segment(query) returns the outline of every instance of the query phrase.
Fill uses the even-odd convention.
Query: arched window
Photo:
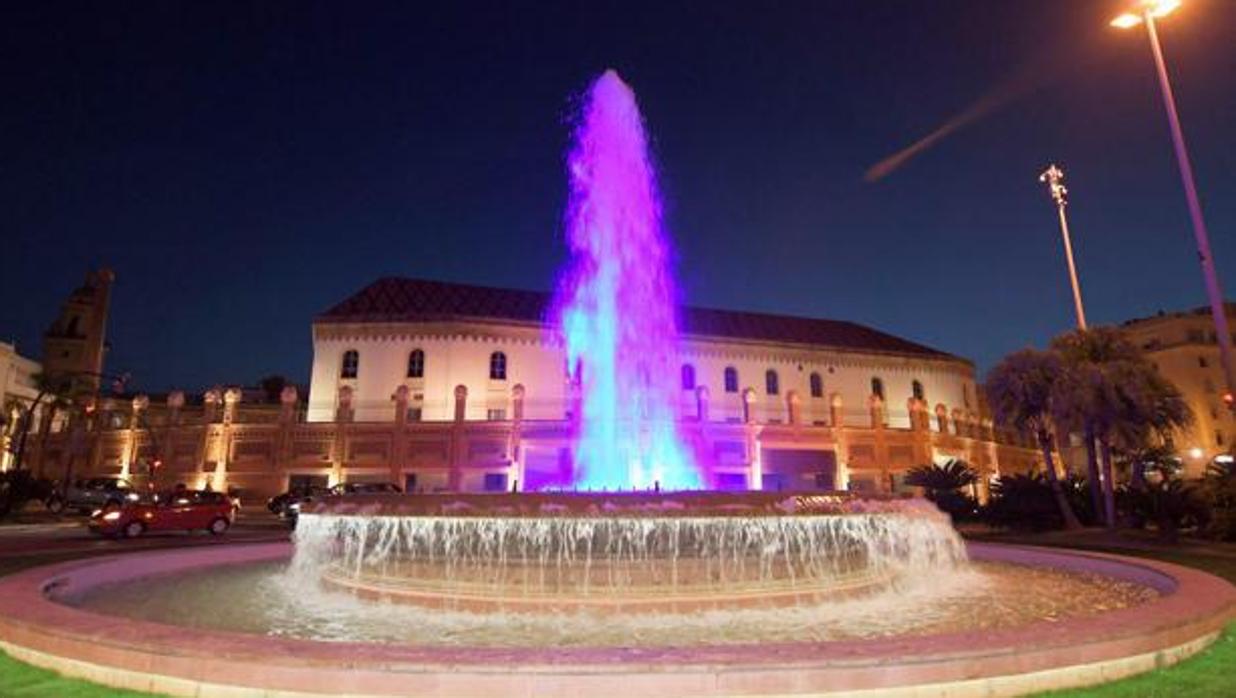
[[[724,388],[726,393],[737,393],[739,389],[738,386],[739,383],[737,370],[733,366],[724,368]]]
[[[925,400],[925,394],[923,386],[921,382],[915,379],[912,383],[912,395],[916,400],[923,401]]]
[[[490,358],[490,363],[489,376],[491,380],[506,380],[507,376],[506,355],[502,352],[494,352]]]
[[[348,350],[343,354],[340,377],[346,379],[353,379],[357,378],[359,365],[359,353],[355,350]]]
[[[407,372],[407,378],[423,378],[424,374],[424,353],[421,349],[416,349],[409,354]]]
[[[779,394],[779,380],[777,372],[772,369],[768,369],[765,377],[766,385],[766,393],[769,395],[775,395]]]
[[[683,364],[681,368],[681,390],[694,390],[696,386],[695,371],[691,364]]]
[[[810,374],[809,380],[810,396],[813,398],[823,398],[823,383],[822,378],[819,373],[814,372]]]
[[[871,380],[871,393],[882,400],[886,399],[885,398],[884,385],[882,379],[878,377],[873,377]]]

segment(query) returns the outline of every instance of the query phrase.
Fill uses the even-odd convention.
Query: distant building
[[[38,395],[38,377],[42,369],[38,362],[20,355],[14,344],[0,342],[0,435],[0,472],[9,469],[12,464],[22,424],[27,415],[30,406]],[[37,411],[34,422],[38,420]]]
[[[87,274],[84,284],[72,292],[61,308],[60,314],[44,334],[43,367],[49,379],[70,386],[70,392],[80,394],[93,394],[98,392],[101,380],[99,375],[103,370],[106,347],[106,331],[112,285],[115,277],[111,270],[102,269]]]
[[[1195,422],[1193,427],[1175,435],[1173,442],[1184,459],[1187,476],[1199,476],[1216,456],[1232,453],[1236,430],[1236,419],[1222,398],[1227,390],[1210,308],[1203,307],[1183,312],[1161,313],[1153,317],[1130,320],[1121,326],[1126,335],[1156,367],[1162,375],[1176,385],[1194,412]],[[1236,323],[1236,304],[1229,304],[1225,307],[1229,319]]]
[[[101,399],[89,417],[78,473],[120,476],[164,488],[180,481],[194,487],[239,488],[246,498],[267,496],[293,485],[388,480],[410,491],[505,491],[570,480],[576,391],[566,371],[564,351],[546,320],[548,294],[405,279],[381,279],[313,319],[314,358],[306,413],[296,386],[284,386],[277,404],[268,404],[274,388],[248,392],[234,387],[206,390],[200,403],[177,391],[153,401],[146,395]],[[974,493],[985,498],[988,481],[1000,473],[1041,469],[1041,454],[1025,436],[994,428],[976,394],[974,366],[965,359],[850,322],[704,309],[684,309],[676,385],[679,389],[679,431],[700,458],[705,486],[719,489],[904,491],[903,474],[913,466],[953,458],[968,460],[983,476]],[[56,434],[39,444],[38,465],[62,473],[72,439]]]

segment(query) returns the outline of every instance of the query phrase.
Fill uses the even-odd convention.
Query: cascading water
[[[558,287],[553,307],[566,349],[569,372],[579,391],[579,410],[576,417],[577,434],[573,447],[575,487],[613,490],[635,488],[691,489],[701,486],[699,473],[676,428],[677,377],[673,363],[677,349],[676,296],[655,173],[642,120],[632,90],[611,70],[598,77],[587,93],[569,156],[570,199],[566,215],[566,233],[572,257]]]
[[[420,495],[413,504],[397,499],[371,501],[359,512],[329,507],[323,514],[303,513],[297,529],[294,569],[306,580],[319,580],[366,594],[437,607],[503,610],[513,608],[559,612],[573,609],[686,610],[797,604],[889,589],[905,579],[952,570],[965,561],[964,546],[944,514],[921,500],[868,501],[836,497],[702,494],[691,496],[618,495],[615,499],[583,495],[541,495],[523,508],[480,496]]]

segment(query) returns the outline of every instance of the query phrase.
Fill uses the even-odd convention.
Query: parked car
[[[47,508],[54,513],[59,513],[67,509],[76,510],[81,513],[90,513],[96,510],[116,508],[127,502],[139,500],[139,495],[128,481],[117,477],[97,477],[76,480],[62,493],[55,493],[47,499]]]
[[[230,497],[223,493],[198,490],[178,490],[170,493],[147,497],[125,503],[119,507],[96,511],[90,518],[89,529],[99,535],[130,538],[137,537],[148,531],[205,530],[214,535],[223,535],[235,520],[235,507]]]
[[[328,492],[332,495],[369,494],[378,494],[401,493],[402,489],[398,486],[394,484],[386,482],[348,482],[334,485]]]
[[[329,493],[329,488],[313,485],[296,487],[269,499],[266,506],[270,512],[284,518],[289,515],[289,506],[316,496],[323,496]]]
[[[348,482],[334,485],[324,492],[302,498],[288,504],[284,516],[294,528],[302,505],[305,503],[324,496],[340,496],[344,497],[361,494],[394,494],[401,493],[402,489],[393,483],[385,482]]]

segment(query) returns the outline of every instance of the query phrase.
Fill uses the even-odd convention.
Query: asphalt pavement
[[[86,526],[87,517],[78,515],[56,516],[44,511],[28,509],[12,520],[0,523],[0,574],[6,574],[33,566],[82,557],[133,552],[147,550],[263,542],[275,542],[289,539],[290,531],[286,523],[262,510],[255,512],[242,510],[233,526],[222,536],[214,536],[204,531],[149,532],[136,539],[119,539],[103,538],[91,533]]]

